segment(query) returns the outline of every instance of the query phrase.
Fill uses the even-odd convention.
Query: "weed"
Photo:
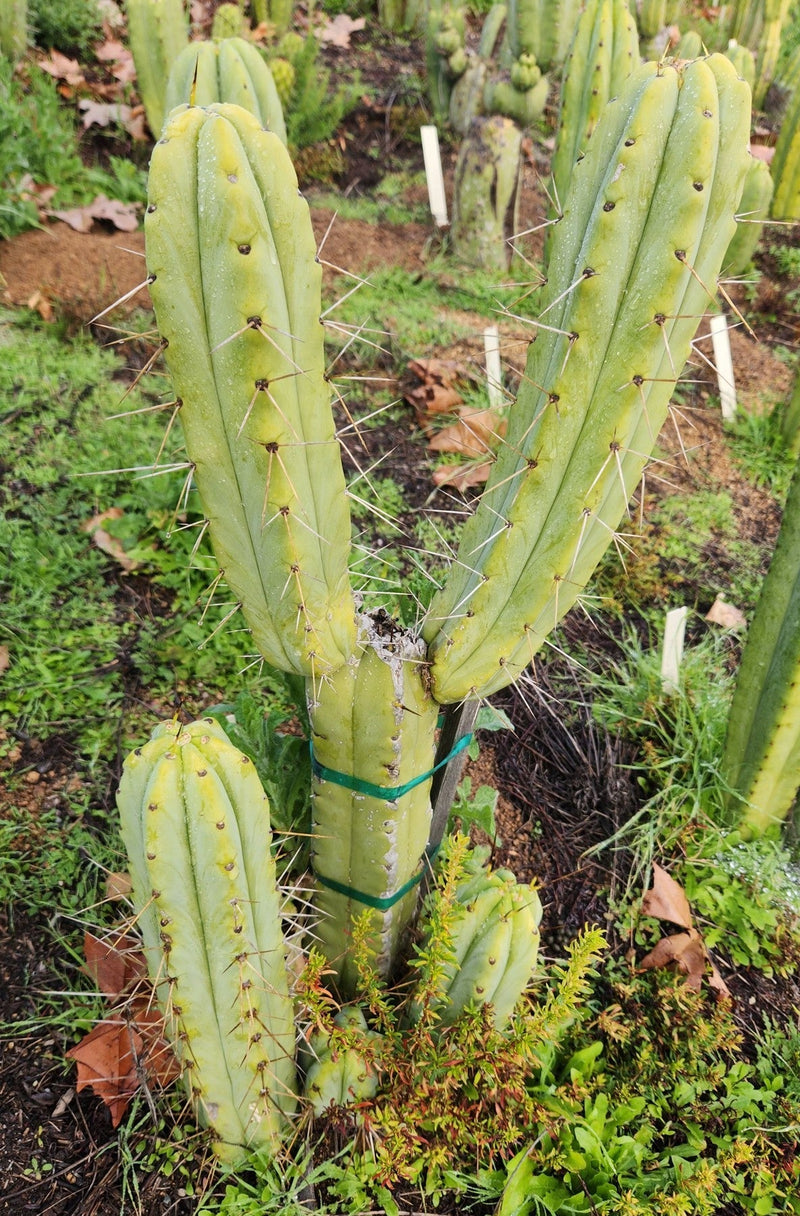
[[[768,489],[782,502],[785,498],[796,460],[789,451],[782,429],[783,405],[777,405],[763,412],[738,411],[734,420],[726,426],[726,431],[731,440],[734,458],[743,475],[755,485]]]
[[[56,50],[68,55],[84,59],[91,53],[93,45],[102,37],[102,22],[97,0],[29,0],[29,12],[35,44],[46,51]]]

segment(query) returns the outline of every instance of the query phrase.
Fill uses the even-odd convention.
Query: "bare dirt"
[[[568,724],[548,705],[546,668],[537,671],[538,693],[509,693],[501,700],[517,727],[516,737],[487,742],[470,775],[500,788],[498,860],[543,883],[546,939],[554,952],[587,921],[605,921],[605,893],[617,880],[612,868],[584,856],[587,848],[612,834],[637,806],[637,791],[623,769],[628,752],[594,728],[587,712]],[[125,1202],[125,1179],[118,1163],[108,1114],[94,1096],[75,1093],[73,1073],[64,1066],[62,1038],[24,1029],[45,991],[54,992],[63,981],[62,960],[56,959],[49,925],[7,914],[0,918],[0,1024],[5,1027],[0,1064],[0,1214],[36,1213],[40,1216],[117,1216]],[[129,292],[129,307],[146,307],[143,233],[122,234],[97,226],[87,235],[57,223],[0,245],[0,300],[7,305],[36,308],[42,315],[76,328]],[[669,494],[674,486],[731,493],[740,534],[767,548],[779,529],[780,513],[770,492],[747,485],[731,458],[713,396],[717,392],[711,369],[700,360],[680,439],[666,431],[662,441],[674,455],[667,478],[649,489],[653,495]],[[740,400],[748,408],[766,408],[789,393],[790,374],[775,353],[777,345],[798,346],[800,331],[796,315],[767,257],[757,295],[747,306],[756,337],[741,329],[733,334],[734,364]],[[384,67],[384,93],[350,117],[344,137],[345,168],[335,186],[346,194],[368,191],[389,165],[419,163],[419,152],[394,74]],[[437,237],[431,226],[416,224],[374,226],[334,217],[328,209],[312,208],[313,221],[325,263],[361,276],[384,264],[423,271]],[[66,756],[44,763],[47,741],[26,755],[26,766],[39,776],[13,795],[36,809],[63,792],[73,778]],[[141,1176],[138,1203],[144,1216],[189,1216],[196,1204],[185,1195],[184,1179]],[[411,502],[418,507],[430,491],[427,459],[409,409],[408,432],[391,476],[403,478]],[[544,151],[529,147],[523,194],[525,225],[540,222],[543,203],[538,178]],[[745,1007],[753,993],[770,1008],[800,1006],[799,986],[767,992],[758,977],[738,978]],[[465,359],[464,349],[436,351],[440,358]],[[141,1136],[146,1140],[153,1130],[144,1111]]]

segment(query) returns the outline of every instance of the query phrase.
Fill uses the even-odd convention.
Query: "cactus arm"
[[[362,652],[308,694],[316,770],[312,788],[312,865],[317,878],[314,900],[321,917],[317,931],[322,949],[338,976],[341,991],[352,993],[357,977],[347,952],[353,922],[367,910],[370,918],[370,947],[374,966],[385,975],[393,964],[400,940],[417,904],[416,885],[389,907],[370,907],[347,890],[381,901],[389,900],[418,874],[430,827],[430,778],[396,798],[377,797],[364,790],[363,783],[387,789],[401,787],[432,770],[437,710],[425,684],[424,649],[419,641],[371,618],[362,618]],[[354,778],[363,788],[351,789],[326,776],[327,770]],[[331,889],[331,880],[344,890]]]
[[[126,9],[130,47],[137,73],[137,89],[144,105],[150,130],[157,140],[160,136],[166,114],[164,101],[167,82],[172,64],[189,41],[189,24],[182,0],[126,0]]]
[[[348,582],[349,514],[325,375],[319,301],[321,276],[307,206],[297,193],[296,178],[283,143],[239,107],[176,110],[152,159],[146,230],[151,293],[176,391],[187,452],[210,525],[211,540],[228,585],[239,600],[259,651],[277,668],[315,677],[341,664],[354,645],[353,604]]]
[[[434,693],[442,703],[495,691],[519,673],[578,594],[592,570],[588,558],[607,546],[638,475],[645,458],[641,452],[627,461],[631,482],[624,481],[619,470],[646,413],[651,449],[668,406],[671,386],[682,368],[708,295],[689,267],[712,286],[731,235],[746,168],[749,92],[724,56],[714,56],[681,69],[648,64],[635,74],[598,128],[578,169],[553,248],[546,324],[560,332],[544,331],[533,345],[519,398],[509,420],[509,431],[478,510],[465,527],[456,568],[432,605],[424,631],[433,659]],[[620,510],[606,518],[598,513],[607,496]],[[666,384],[653,381],[666,358],[671,363]],[[715,171],[723,149],[727,156],[725,173]],[[594,547],[584,543],[591,522]],[[583,331],[592,336],[582,349],[579,336]]]
[[[539,927],[542,914],[542,907],[535,889],[531,886],[523,886],[515,889],[512,894],[512,936],[507,963],[491,998],[496,1026],[501,1028],[508,1023],[523,993],[530,982],[537,960],[540,940]]]
[[[495,991],[499,985],[509,959],[512,937],[512,923],[509,911],[504,906],[502,914],[496,915],[483,926],[471,941],[447,994],[447,1022],[454,1021],[470,1003],[485,1004],[491,1001]]]
[[[733,791],[728,804],[741,807],[741,826],[746,833],[759,834],[786,819],[800,784],[800,549],[797,542],[800,531],[800,476],[796,471],[791,484],[779,537],[747,638],[732,701],[721,770]]]

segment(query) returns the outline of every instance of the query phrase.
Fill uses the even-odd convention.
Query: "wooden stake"
[[[428,188],[430,211],[438,227],[445,227],[449,225],[437,126],[430,125],[420,127],[424,164]]]

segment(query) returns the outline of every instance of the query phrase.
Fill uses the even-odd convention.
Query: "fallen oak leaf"
[[[114,931],[106,938],[99,938],[87,930],[84,935],[84,971],[93,978],[99,989],[106,997],[116,1000],[132,991],[147,975],[146,962],[138,940],[122,932]]]
[[[49,57],[38,60],[39,67],[55,79],[62,80],[70,85],[75,86],[85,83],[85,78],[82,70],[77,60],[70,59],[59,51],[52,49]]]
[[[89,1087],[109,1108],[113,1127],[118,1126],[141,1082],[138,1066],[139,1052],[143,1051],[143,1042],[130,1023],[121,1019],[101,1021],[75,1046],[66,1052],[67,1057],[76,1062],[78,1074],[76,1088],[79,1093]]]
[[[655,862],[653,868],[653,887],[643,895],[642,913],[681,927],[684,932],[664,936],[639,964],[641,971],[673,966],[686,976],[687,987],[699,993],[708,965],[712,972],[709,985],[719,999],[730,999],[730,992],[711,957],[700,932],[694,926],[689,903],[682,886]]]
[[[339,13],[331,20],[326,20],[316,32],[320,42],[342,49],[349,49],[351,34],[364,29],[367,20],[363,17],[354,19],[345,13]]]
[[[680,926],[687,930],[691,929],[693,924],[689,902],[680,884],[664,869],[656,863],[653,863],[653,886],[645,894],[642,901],[642,914]]]

